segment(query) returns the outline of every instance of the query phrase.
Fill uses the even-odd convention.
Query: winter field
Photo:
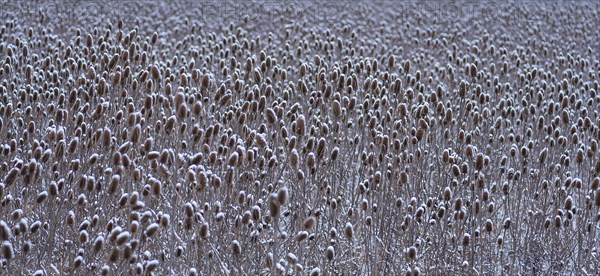
[[[0,275],[600,275],[600,3],[595,1],[480,2],[476,1],[255,1],[32,1],[0,0]]]

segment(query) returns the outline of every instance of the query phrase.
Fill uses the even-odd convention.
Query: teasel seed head
[[[409,260],[415,260],[417,256],[417,248],[414,246],[410,246],[406,251],[406,255]]]
[[[278,190],[277,196],[277,200],[281,205],[285,205],[286,204],[288,200],[289,194],[288,188],[284,186]]]
[[[345,235],[348,240],[353,240],[354,234],[353,225],[349,222],[347,222],[344,228],[344,233]]]
[[[333,246],[328,246],[326,250],[326,254],[325,252],[326,257],[329,262],[333,261],[335,255],[335,251]]]
[[[2,257],[7,260],[10,260],[14,258],[15,256],[12,243],[9,243],[11,242],[5,240],[5,241],[2,242],[1,250],[2,252]]]

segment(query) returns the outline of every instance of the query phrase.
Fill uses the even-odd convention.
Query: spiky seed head
[[[146,263],[144,271],[149,273],[153,271],[159,267],[160,263],[158,260],[151,260]]]
[[[484,224],[484,229],[488,232],[492,232],[493,228],[493,221],[492,223],[491,219],[487,219],[485,223]]]
[[[271,194],[269,197],[268,201],[268,205],[270,213],[270,216],[277,219],[280,213],[281,203],[279,202],[277,198],[277,194]]]
[[[234,166],[238,163],[239,157],[239,155],[237,151],[235,151],[229,156],[228,161],[228,165],[233,167]]]
[[[571,196],[569,196],[565,199],[564,204],[564,209],[567,210],[571,210],[573,207],[573,200]]]
[[[296,236],[296,240],[297,242],[301,242],[305,240],[309,235],[307,231],[301,231],[299,232],[298,232]]]
[[[326,254],[325,252],[326,257],[329,262],[333,261],[335,255],[335,251],[333,246],[328,246],[326,250]]]
[[[1,250],[3,258],[7,260],[13,259],[15,257],[13,248],[12,243],[11,243],[8,241],[3,241],[2,243]]]
[[[209,232],[208,225],[207,223],[202,223],[204,224],[201,224],[199,229],[200,237],[203,237],[201,238],[205,239],[209,236]]]
[[[468,246],[470,242],[470,237],[471,237],[469,233],[465,233],[463,236],[462,243],[463,246]]]
[[[157,66],[156,65],[152,65],[150,69],[150,72],[152,79],[156,80],[160,79],[160,72]]]
[[[354,234],[353,225],[349,222],[347,222],[344,228],[344,233],[346,237],[348,240],[352,240],[354,236]]]
[[[288,200],[289,194],[288,188],[284,186],[285,187],[280,188],[278,191],[277,195],[277,199],[281,205],[282,205],[286,204]]]
[[[235,240],[232,243],[231,249],[232,247],[232,253],[236,255],[239,255],[241,252],[241,247],[239,241]]]
[[[149,237],[153,237],[159,229],[159,225],[157,223],[153,223],[146,227],[145,234]]]
[[[411,65],[410,60],[406,60],[403,66],[403,71],[406,75],[410,70]]]
[[[342,114],[342,110],[340,102],[338,100],[334,100],[332,106],[332,113],[334,118],[340,118]]]
[[[303,228],[306,230],[312,230],[314,226],[316,223],[316,219],[312,216],[311,216],[304,220],[303,224]]]
[[[162,216],[160,218],[160,226],[167,229],[170,224],[170,215],[168,214],[162,214]]]
[[[471,64],[469,71],[470,76],[473,78],[475,78],[477,74],[477,66],[475,64]]]
[[[108,257],[108,261],[112,263],[113,263],[117,262],[120,256],[120,251],[118,247],[113,247]]]
[[[48,192],[46,191],[42,191],[44,192],[41,192],[37,195],[36,199],[36,203],[40,204],[44,202],[47,198],[48,196]]]
[[[0,220],[0,238],[3,242],[12,238],[12,232],[10,228],[6,222],[2,220]]]
[[[509,229],[511,225],[511,220],[510,218],[506,218],[503,223],[503,228],[505,229]]]
[[[415,260],[417,255],[417,248],[414,246],[412,246],[408,248],[406,252],[407,252],[407,258],[410,260]]]
[[[298,164],[299,160],[299,156],[298,152],[294,147],[291,152],[289,156],[290,164],[291,162],[292,167],[296,167]]]
[[[273,109],[269,108],[265,110],[265,112],[268,123],[272,125],[277,121],[277,116]]]
[[[447,187],[444,189],[443,198],[446,201],[450,201],[450,200],[452,197],[452,192],[450,188],[451,187]]]

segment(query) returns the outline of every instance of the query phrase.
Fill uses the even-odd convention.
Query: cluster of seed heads
[[[182,2],[141,1],[127,3],[137,8],[127,19],[116,13],[103,14],[102,3],[64,14],[6,12],[0,35],[0,275],[348,275],[396,275],[561,274],[598,275],[600,271],[600,55],[600,38],[595,28],[600,19],[597,2],[496,3],[492,12],[485,3],[463,5],[462,16],[443,16],[415,2],[353,3],[337,10],[335,17],[316,20],[308,8],[324,3],[308,2],[271,6],[256,2],[251,13],[230,1],[235,13],[207,14]]]

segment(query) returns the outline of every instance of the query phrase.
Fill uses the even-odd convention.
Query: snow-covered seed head
[[[279,189],[277,195],[277,201],[282,205],[286,204],[288,200],[289,194],[288,189],[287,187],[283,187]]]
[[[207,223],[202,223],[204,224],[201,224],[199,229],[200,237],[203,237],[201,238],[205,239],[209,236],[209,232],[208,225]]]
[[[464,246],[469,246],[471,236],[469,235],[471,234],[466,233],[463,235],[462,244]]]
[[[490,232],[492,232],[493,228],[493,222],[489,219],[484,223],[484,227],[485,231]]]
[[[451,187],[446,187],[444,190],[443,195],[443,199],[446,201],[450,201],[450,200],[452,197],[452,192],[450,188]]]
[[[232,253],[236,255],[239,255],[241,252],[241,247],[239,241],[235,240],[232,243],[231,247],[232,249]]]
[[[296,240],[297,242],[301,242],[307,239],[309,235],[310,234],[306,231],[302,231],[298,232],[296,236]]]
[[[37,195],[36,199],[36,203],[40,204],[44,202],[47,198],[48,196],[48,192],[46,191],[42,191],[44,192],[41,192]]]
[[[573,207],[573,200],[571,196],[569,196],[565,199],[564,204],[564,209],[567,210],[571,210]]]
[[[235,151],[229,156],[228,161],[228,165],[230,166],[234,166],[238,163],[239,157],[239,156],[238,152]]]
[[[333,260],[335,256],[335,250],[333,246],[328,246],[326,250],[325,255],[327,259],[329,262],[333,261]]]
[[[159,229],[159,225],[156,223],[152,223],[146,227],[145,234],[149,237],[153,237]]]
[[[12,237],[12,232],[10,228],[6,222],[1,220],[0,221],[0,238],[2,241],[6,241],[11,239]]]
[[[410,246],[406,251],[406,255],[409,260],[415,260],[417,255],[417,248],[414,246]]]
[[[281,204],[277,198],[277,194],[271,194],[269,197],[268,201],[268,205],[270,214],[270,216],[274,218],[278,218],[279,214],[280,214]]]
[[[348,240],[353,240],[354,235],[354,231],[353,226],[350,222],[347,222],[344,228],[344,234]]]
[[[316,219],[312,216],[304,220],[303,225],[304,230],[312,230],[314,226],[316,223]]]
[[[1,247],[2,257],[7,260],[13,259],[15,256],[12,243],[11,243],[8,241],[3,241]]]

